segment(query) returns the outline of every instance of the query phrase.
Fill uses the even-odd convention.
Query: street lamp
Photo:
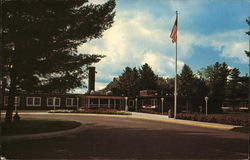
[[[207,115],[207,107],[208,99],[209,99],[206,95],[205,99],[206,105],[206,117]]]
[[[162,104],[162,116],[163,114],[163,106],[164,98],[162,96],[161,100]]]
[[[125,111],[128,111],[128,107],[127,103],[128,97],[125,97]]]
[[[139,99],[135,98],[135,104],[136,102],[135,106],[135,110],[137,113],[137,104],[138,106],[137,102],[138,100]]]

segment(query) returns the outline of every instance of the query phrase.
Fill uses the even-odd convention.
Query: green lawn
[[[20,122],[8,124],[2,121],[1,122],[1,131],[3,132],[0,134],[4,136],[13,135],[31,134],[40,133],[51,132],[65,130],[72,129],[81,125],[81,123],[73,121],[69,121],[52,119],[21,119]]]

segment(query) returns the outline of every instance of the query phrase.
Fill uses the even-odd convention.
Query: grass
[[[69,121],[52,119],[23,119],[19,122],[8,124],[2,121],[1,122],[1,131],[2,131],[1,135],[4,136],[16,135],[29,134],[41,133],[58,131],[72,129],[77,127],[81,125],[81,123],[73,121]]]

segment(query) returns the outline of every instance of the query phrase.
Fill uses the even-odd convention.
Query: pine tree
[[[121,90],[124,94],[128,96],[131,95],[136,96],[134,95],[138,94],[138,83],[139,77],[138,70],[135,68],[131,69],[130,67],[126,67],[124,71],[120,77],[119,75],[119,86]]]
[[[139,80],[140,82],[140,86],[141,90],[153,90],[157,89],[157,85],[156,83],[157,77],[150,66],[146,63],[144,65],[143,64],[139,70],[140,80]]]
[[[221,106],[224,99],[226,86],[227,84],[227,79],[229,75],[230,71],[227,64],[225,62],[223,63],[216,62],[214,65],[211,65],[204,69],[203,73],[203,77],[205,80],[209,89],[210,105],[209,109],[210,109],[211,112],[220,112],[222,111]]]
[[[179,82],[179,95],[185,97],[186,99],[186,107],[188,108],[190,102],[191,96],[192,98],[192,93],[194,86],[194,75],[191,69],[188,65],[184,64],[183,69],[182,67],[182,71],[180,75]]]
[[[82,80],[86,74],[82,68],[87,65],[98,62],[104,57],[100,55],[79,54],[76,49],[84,43],[95,38],[101,38],[103,32],[112,26],[114,16],[115,0],[110,0],[102,5],[87,4],[87,0],[54,1],[48,0],[41,1],[31,0],[22,0],[18,1],[2,1],[2,11],[3,23],[2,27],[3,45],[3,49],[1,55],[4,81],[8,82],[7,86],[9,91],[9,102],[6,114],[6,122],[12,122],[12,117],[14,97],[18,91],[24,91],[33,92],[38,91],[49,92],[53,91],[64,92],[76,87],[82,86]]]

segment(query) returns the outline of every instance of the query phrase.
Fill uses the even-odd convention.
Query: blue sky
[[[167,77],[174,77],[175,49],[175,44],[171,43],[169,36],[175,20],[175,11],[179,11],[178,38],[178,72],[179,74],[184,64],[189,65],[194,73],[201,69],[216,62],[225,62],[231,67],[235,67],[240,69],[242,75],[248,74],[248,60],[243,51],[248,50],[249,46],[248,36],[244,33],[249,29],[245,21],[249,15],[249,0],[117,0],[116,13],[115,21],[112,28],[104,32],[102,38],[93,40],[84,44],[78,49],[79,53],[89,53],[106,55],[107,57],[97,64],[95,64],[97,72],[96,79],[96,89],[102,89],[115,77],[119,76],[123,71],[126,66],[133,67],[140,67],[143,63],[148,63],[157,75]],[[107,0],[92,0],[93,3],[103,3]],[[82,91],[80,88],[75,91]]]

